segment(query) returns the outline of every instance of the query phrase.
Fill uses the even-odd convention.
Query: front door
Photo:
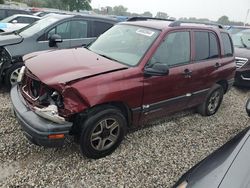
[[[178,111],[185,108],[188,103],[190,95],[190,91],[189,87],[191,83],[190,81],[192,74],[192,65],[189,63],[191,62],[190,31],[175,31],[177,32],[172,32],[166,36],[165,40],[162,43],[158,48],[156,52],[146,66],[151,66],[155,63],[160,63],[168,65],[169,69],[169,74],[164,76],[153,76],[144,78],[144,87],[143,110],[143,124],[152,119],[161,117],[173,112]]]
[[[39,51],[43,50],[54,49],[61,49],[70,48],[71,42],[71,32],[70,21],[66,21],[64,22],[59,24],[51,29],[45,33],[45,37],[44,38],[45,40],[40,41],[36,42],[38,43],[37,46],[39,49]],[[56,47],[49,47],[49,38],[55,34],[56,34],[60,35],[63,40],[63,42],[59,43],[58,42]]]

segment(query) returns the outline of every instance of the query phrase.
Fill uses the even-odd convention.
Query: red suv
[[[218,110],[224,95],[232,85],[234,81],[235,67],[234,53],[231,39],[228,33],[220,27],[196,23],[192,24],[178,21],[148,20],[141,21],[135,20],[118,24],[103,34],[93,43],[89,47],[55,51],[39,52],[31,54],[25,56],[25,66],[21,70],[18,85],[12,88],[11,95],[14,110],[25,134],[33,143],[49,147],[60,146],[64,143],[65,138],[72,135],[78,138],[82,154],[91,158],[100,158],[112,153],[119,145],[123,139],[128,129],[134,126],[139,126],[150,120],[168,115],[174,112],[193,107],[197,107],[198,112],[205,116],[213,115]]]

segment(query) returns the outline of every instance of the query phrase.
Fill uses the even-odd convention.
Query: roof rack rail
[[[127,19],[127,21],[141,21],[154,20],[169,21],[174,21],[176,20],[170,19],[157,18],[151,17],[146,17],[140,16],[142,17],[138,16],[140,17],[132,17]]]
[[[192,21],[183,21],[177,20],[179,21],[175,21],[168,25],[171,27],[181,26],[182,23],[186,24],[184,23],[197,24],[202,24],[206,25],[210,26],[208,25],[212,26],[216,26],[221,29],[225,28],[220,24],[215,23],[211,22],[206,22]]]

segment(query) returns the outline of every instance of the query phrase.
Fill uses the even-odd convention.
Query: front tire
[[[218,110],[220,106],[223,99],[224,91],[221,85],[217,84],[212,87],[205,100],[199,107],[198,105],[198,109],[197,109],[200,114],[204,116],[210,116],[216,113]]]
[[[83,124],[80,139],[80,148],[82,154],[89,158],[98,159],[106,156],[110,154],[119,146],[123,139],[126,133],[127,122],[124,116],[121,111],[113,107],[104,108],[106,107],[92,111],[88,117]]]
[[[14,64],[10,67],[10,68],[6,70],[6,73],[4,79],[5,85],[8,89],[12,89],[10,88],[17,83],[17,79],[21,69],[24,64],[22,63],[16,63]]]

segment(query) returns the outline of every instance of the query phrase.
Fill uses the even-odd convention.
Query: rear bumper
[[[60,124],[54,123],[43,118],[39,116],[29,109],[25,104],[24,98],[22,96],[19,91],[18,86],[14,86],[11,90],[11,100],[13,105],[13,109],[16,116],[26,137],[33,143],[37,145],[48,147],[58,147],[63,145],[66,137],[68,137],[70,129],[71,129],[73,123],[69,122],[66,123],[62,125]],[[64,138],[56,139],[51,139],[50,140],[49,135],[53,135],[56,134],[65,134]]]
[[[250,87],[250,70],[247,70],[243,71],[236,71],[235,78],[235,80],[234,85],[239,86]]]

